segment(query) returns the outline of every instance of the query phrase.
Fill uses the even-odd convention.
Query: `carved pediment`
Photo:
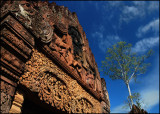
[[[47,58],[42,54],[40,53],[35,50],[32,57],[31,58],[26,64],[25,72],[23,76],[20,79],[20,83],[24,85],[32,91],[38,93],[38,97],[43,101],[48,104],[61,110],[64,111],[71,113],[90,113],[94,112],[99,111],[98,101],[96,100],[81,87],[77,82],[77,81],[73,79],[65,73]]]

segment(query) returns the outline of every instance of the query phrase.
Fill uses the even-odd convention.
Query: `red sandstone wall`
[[[8,42],[11,39],[14,39],[10,41],[21,51],[20,53],[22,57],[17,58],[17,63],[12,62],[11,64],[17,66],[17,71],[21,77],[21,73],[21,69],[23,73],[23,66],[28,59],[31,54],[31,49],[36,48],[41,49],[45,53],[49,55],[57,64],[61,66],[61,68],[65,70],[72,75],[85,87],[98,98],[102,100],[105,95],[101,86],[101,80],[95,60],[90,48],[89,49],[89,44],[84,31],[79,22],[76,13],[71,13],[66,7],[62,6],[57,6],[55,2],[51,3],[39,1],[38,2],[26,1],[6,1],[2,0],[1,3],[1,21],[5,27],[4,22],[9,22],[9,27],[10,25],[17,31],[18,31],[21,37],[24,37],[25,41],[15,38],[18,37],[6,29],[3,29],[4,40],[8,38]],[[8,18],[7,15],[13,15]],[[11,55],[16,57],[12,52]],[[21,58],[25,58],[24,62]],[[4,57],[4,61],[5,59],[8,57]],[[10,18],[13,16],[15,18]],[[5,50],[4,48],[2,52]]]

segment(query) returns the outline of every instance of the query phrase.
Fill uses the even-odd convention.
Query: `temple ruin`
[[[30,0],[23,1],[13,0],[2,0],[0,4],[1,12],[0,18],[1,44],[1,81],[1,113],[17,113],[40,112],[48,112],[52,113],[56,112],[77,113],[110,113],[110,103],[105,80],[101,78],[95,60],[94,56],[89,46],[89,44],[84,31],[78,20],[76,13],[72,13],[65,7],[56,5],[56,3],[50,3],[46,1],[38,1],[34,2]]]

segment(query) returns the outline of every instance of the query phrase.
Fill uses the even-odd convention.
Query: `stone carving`
[[[13,73],[2,66],[1,67],[0,71],[1,69],[1,73],[4,72],[4,73],[9,75],[16,79],[17,80],[20,78]]]
[[[12,5],[13,6],[7,9],[3,9],[3,12],[2,13],[6,12],[7,10],[11,10],[11,12],[15,14],[15,15],[27,28],[32,29],[33,32],[42,42],[47,43],[51,41],[52,39],[53,30],[51,26],[47,20],[46,19],[45,21],[43,16],[45,15],[43,11],[38,12],[39,8],[41,10],[44,8],[45,10],[46,8],[39,6],[40,5],[39,3],[24,1],[13,1]],[[15,21],[13,20],[8,21],[10,22],[14,25],[16,25]],[[11,4],[9,3],[8,3],[9,5]],[[40,8],[38,7],[42,7]]]
[[[76,113],[92,113],[93,108],[92,110],[93,106],[86,98],[81,98],[79,99],[78,99],[72,102],[72,109],[73,111],[71,112]]]
[[[10,95],[8,95],[2,91],[1,92],[1,98],[0,111],[2,113],[8,113],[10,109],[11,104],[11,100],[12,100]]]
[[[1,80],[0,83],[0,89],[1,95],[0,93],[1,97],[0,112],[4,113],[8,113],[11,106],[11,102],[13,94],[15,90],[14,91],[14,87],[7,83]]]
[[[1,56],[3,60],[4,60],[16,67],[18,69],[23,70],[24,68],[24,63],[19,59],[15,56],[5,49],[6,48],[1,47],[1,52],[2,56]]]
[[[8,30],[4,29],[3,31],[2,29],[2,35],[5,35],[3,36],[18,48],[18,49],[22,50],[25,54],[30,55],[31,51],[31,49],[27,47],[24,43],[24,41],[19,39],[12,33]]]
[[[46,1],[40,1],[36,2],[32,1],[13,1],[15,0],[7,1],[2,0],[2,6],[2,29],[2,38],[3,44],[8,46],[14,49],[15,51],[14,55],[11,51],[5,51],[9,49],[2,46],[2,59],[1,59],[4,64],[2,68],[2,71],[7,74],[11,75],[15,78],[18,79],[19,74],[22,74],[24,67],[24,62],[29,59],[32,51],[34,52],[30,60],[26,63],[24,75],[20,79],[20,83],[24,85],[29,88],[32,92],[36,92],[39,98],[43,101],[58,109],[69,112],[74,113],[101,113],[101,106],[102,108],[100,101],[104,95],[102,91],[100,75],[99,74],[95,60],[90,48],[89,47],[88,41],[75,13],[71,13],[66,7],[62,6],[58,6],[54,3],[50,3]],[[49,52],[48,56],[50,56],[53,61],[50,60],[36,50],[32,50],[30,49],[40,47],[44,53]],[[57,67],[52,61],[61,66]],[[11,70],[4,65],[11,67]],[[66,73],[62,71],[62,67]],[[20,56],[15,56],[16,53]],[[72,79],[71,77],[75,78],[76,80]],[[15,72],[11,71],[14,69]],[[3,18],[4,14],[6,16]]]
[[[29,45],[33,46],[35,44],[34,41],[33,35],[32,37],[23,26],[16,20],[11,16],[10,15],[8,16],[7,17],[4,21],[5,21],[14,28],[17,32],[21,34],[21,36],[19,36],[22,40],[24,38],[28,43],[29,41]],[[8,34],[8,29],[7,32],[5,31],[7,30],[5,29],[4,28],[4,32]],[[10,34],[11,33],[12,37],[16,35],[12,35],[14,34],[10,32],[9,32]]]
[[[30,89],[31,91],[39,93],[38,94],[39,98],[52,106],[63,111],[66,111],[70,113],[90,113],[101,112],[100,103],[100,102],[95,99],[88,93],[84,90],[82,88],[77,82],[77,81],[73,79],[56,66],[56,65],[42,54],[38,52],[35,50],[33,50],[33,54],[30,60],[26,63],[25,72],[20,79],[20,83],[24,85]]]
[[[46,103],[50,104],[54,107],[63,111],[69,111],[69,113],[71,109],[70,108],[71,105],[69,101],[71,101],[71,98],[69,92],[68,92],[66,84],[61,80],[56,77],[56,75],[48,71],[46,71],[39,75],[41,77],[42,77],[40,81],[41,85],[39,86],[41,87],[39,91],[39,96],[41,100],[45,100],[46,102]]]
[[[34,31],[33,31],[40,40],[44,43],[48,43],[52,40],[53,30],[52,26],[50,25],[49,21],[46,20],[48,19],[44,20],[44,18],[45,18],[49,16],[50,15],[45,14],[49,12],[45,11],[46,10],[48,9],[45,7],[41,7],[39,10],[41,11],[39,12],[34,8],[37,7],[37,8],[41,6],[37,6],[40,4],[33,3],[30,7],[32,7],[34,14],[31,18],[32,20],[32,27]]]
[[[62,23],[57,23],[59,24],[55,25],[55,29],[54,38],[52,42],[51,42],[49,46],[56,54],[57,55],[61,58],[61,60],[65,62],[70,66],[72,66],[69,68],[74,69],[76,69],[79,74],[81,71],[80,66],[81,66],[79,62],[75,60],[74,56],[73,52],[74,53],[72,42],[72,39],[70,35],[66,34],[66,30],[67,31],[65,27]]]
[[[43,19],[42,15],[41,15],[37,12],[36,11],[35,18],[34,16],[32,26],[34,29],[34,31],[33,31],[36,35],[39,39],[40,37],[40,40],[44,43],[48,43],[52,40],[53,30],[50,24],[48,24],[50,23],[44,20]]]
[[[68,31],[65,25],[61,23],[56,23],[54,26],[57,31],[54,32],[60,32],[60,34],[67,34]],[[61,36],[60,35],[60,37],[61,37]]]
[[[72,38],[73,45],[74,51],[74,57],[75,55],[74,59],[77,61],[81,62],[82,58],[82,39],[78,31],[78,29],[77,31],[75,27],[69,27],[68,33]]]
[[[104,101],[101,102],[101,104],[103,109],[102,110],[103,110],[103,112],[106,112],[109,113],[110,112],[110,101],[109,101],[109,95],[108,95],[108,91],[107,91],[106,84],[104,78],[101,78],[101,83],[102,83],[102,93],[103,93],[103,98],[104,98]],[[104,102],[105,101],[105,102]]]
[[[70,70],[75,70],[79,76],[83,79],[83,81],[87,83],[92,89],[97,90],[97,88],[95,80],[97,77],[100,77],[96,67],[97,67],[92,53],[89,47],[89,45],[84,32],[78,21],[78,19],[75,13],[71,13],[68,9],[62,6],[57,6],[55,3],[49,4],[46,2],[37,1],[39,2],[18,1],[20,2],[13,2],[18,8],[14,9],[15,14],[16,16],[21,22],[26,23],[28,27],[36,36],[38,38],[44,43],[46,43],[55,54],[56,55],[72,69]]]

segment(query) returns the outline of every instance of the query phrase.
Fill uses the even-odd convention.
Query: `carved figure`
[[[30,14],[26,11],[24,9],[21,4],[19,4],[20,14],[22,15],[26,18],[30,20],[29,24],[30,23],[29,25],[31,25],[31,20],[28,15]]]
[[[94,76],[92,74],[88,73],[87,73],[86,77],[86,81],[89,86],[94,89],[95,86],[94,85],[95,81],[94,83]]]

